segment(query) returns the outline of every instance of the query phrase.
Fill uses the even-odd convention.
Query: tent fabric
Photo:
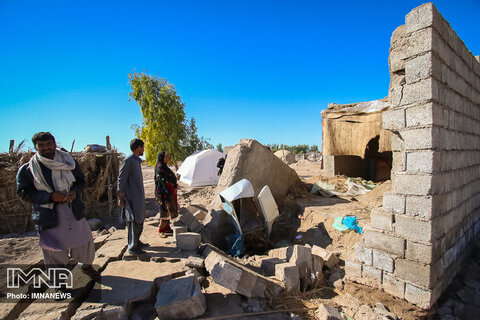
[[[180,175],[180,181],[185,183],[193,187],[201,186],[216,185],[219,179],[217,172],[216,164],[220,158],[224,157],[224,154],[214,149],[207,150],[204,150],[193,154],[187,157],[176,173]]]
[[[242,179],[228,188],[221,192],[220,191],[220,196],[230,203],[234,201],[235,200],[242,198],[254,197],[255,195],[253,187],[251,183],[246,179]]]

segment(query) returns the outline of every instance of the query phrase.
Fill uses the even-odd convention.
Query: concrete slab
[[[201,243],[201,235],[197,233],[191,232],[188,232],[180,234],[177,235],[176,240],[177,248],[188,251],[193,251],[197,250]]]
[[[197,279],[194,275],[190,275],[170,280],[163,283],[159,289],[156,300],[155,308],[159,317],[170,319],[191,319],[202,315],[206,309],[206,301]]]
[[[204,259],[200,257],[191,256],[190,255],[185,263],[186,266],[193,268],[201,269],[202,268],[205,266]]]
[[[40,319],[44,320],[51,319],[68,319],[74,314],[76,309],[78,306],[78,301],[84,300],[93,286],[94,282],[88,275],[84,274],[78,266],[76,266],[72,269],[73,281],[73,288],[68,298],[61,301],[56,301],[51,298],[46,298],[47,295],[55,295],[55,289],[47,289],[42,296],[30,304],[17,318],[20,319]]]
[[[96,251],[95,256],[93,263],[93,267],[97,270],[103,270],[108,262],[120,259],[123,255],[127,247],[127,242],[123,239],[116,239],[114,240],[108,240],[100,249]]]
[[[118,261],[110,262],[102,273],[100,284],[96,284],[85,301],[108,305],[122,306],[127,308],[133,302],[145,299],[152,296],[155,291],[155,280],[169,278],[171,274],[188,271],[183,262],[171,263],[165,263],[145,262],[136,260],[134,261]]]
[[[248,297],[263,297],[269,295],[277,295],[282,291],[281,282],[274,279],[267,278],[260,274],[244,266],[217,248],[207,243],[201,255],[205,258],[205,267],[212,277],[213,281],[231,290],[242,294]]]

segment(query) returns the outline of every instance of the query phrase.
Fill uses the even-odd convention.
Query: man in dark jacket
[[[38,132],[33,136],[32,141],[37,151],[29,162],[23,165],[19,170],[16,177],[17,185],[17,192],[22,199],[33,204],[32,220],[39,235],[39,244],[43,251],[45,266],[50,267],[66,267],[70,262],[70,258],[82,264],[82,271],[97,279],[98,275],[91,266],[94,258],[95,250],[91,231],[85,218],[83,204],[78,196],[83,189],[85,183],[83,174],[76,160],[67,153],[58,149],[53,135],[48,132]]]
[[[140,237],[143,230],[143,226],[145,215],[145,196],[141,166],[141,161],[140,157],[144,152],[144,142],[139,139],[133,139],[130,144],[132,154],[125,158],[121,166],[118,178],[117,189],[120,205],[124,211],[127,223],[128,235],[128,249],[129,253],[137,255],[144,254],[142,248],[149,245],[140,241]]]

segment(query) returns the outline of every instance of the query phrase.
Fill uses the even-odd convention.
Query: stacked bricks
[[[468,252],[468,245],[480,230],[480,63],[430,2],[412,10],[406,17],[404,32],[404,79],[390,90],[391,109],[383,113],[383,128],[392,131],[393,164],[392,169],[392,191],[384,194],[382,207],[374,209],[371,215],[371,227],[365,230],[361,241],[355,248],[355,260],[346,262],[347,276],[356,281],[379,285],[386,291],[424,308],[430,308],[450,283]]]

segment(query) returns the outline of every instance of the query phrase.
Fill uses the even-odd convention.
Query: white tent
[[[224,154],[213,149],[205,150],[193,154],[187,157],[178,170],[177,172],[181,177],[179,180],[193,187],[201,186],[214,185],[218,184],[219,177],[217,174],[217,163],[220,158],[224,157]]]

